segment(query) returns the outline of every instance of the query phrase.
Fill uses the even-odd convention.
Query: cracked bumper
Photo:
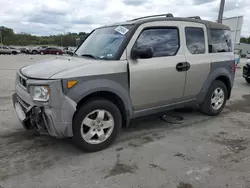
[[[13,94],[12,98],[14,107],[18,118],[22,124],[25,129],[30,130],[34,129],[38,130],[42,134],[46,133],[52,136],[59,137],[73,137],[72,126],[72,120],[74,113],[76,109],[76,105],[71,99],[64,95],[61,89],[60,81],[59,83],[52,83],[50,87],[51,87],[51,94],[49,102],[45,103],[37,102],[33,101],[29,93],[18,84],[17,83],[15,88],[16,93]]]

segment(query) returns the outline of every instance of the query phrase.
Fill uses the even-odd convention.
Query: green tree
[[[240,42],[243,43],[248,43],[248,39],[245,37],[241,37]]]
[[[75,46],[76,44],[76,39],[80,37],[82,38],[86,38],[88,34],[88,33],[83,32],[75,33],[69,33],[62,35],[41,36],[35,36],[27,33],[23,33],[15,34],[11,28],[6,28],[8,27],[1,26],[0,29],[1,34],[2,32],[3,44],[6,45],[56,45],[60,46],[61,44],[64,46]],[[1,44],[1,40],[0,42]]]

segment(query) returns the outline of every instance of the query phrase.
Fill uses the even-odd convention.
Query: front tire
[[[246,82],[249,83],[250,83],[250,78],[245,78]]]
[[[206,114],[211,116],[215,116],[219,114],[223,109],[225,105],[227,99],[228,93],[226,85],[221,81],[219,80],[217,80],[213,82],[208,91],[205,98],[203,103],[200,105],[201,109],[202,112]]]
[[[73,142],[76,146],[84,151],[89,152],[95,152],[106,148],[110,146],[114,142],[120,131],[122,126],[122,119],[120,111],[116,105],[109,101],[104,99],[96,99],[87,102],[81,106],[76,113],[73,122]]]

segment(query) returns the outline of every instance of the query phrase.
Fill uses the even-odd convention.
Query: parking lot
[[[0,89],[0,187],[26,188],[33,187],[51,187],[112,188],[210,188],[222,188],[227,187],[236,188],[240,187],[245,188],[250,188],[250,86],[242,77],[242,66],[246,60],[242,60],[240,65],[237,69],[235,81],[231,99],[219,117],[211,117],[204,115],[194,108],[189,108],[177,110],[173,113],[184,117],[184,122],[180,124],[171,124],[163,121],[159,118],[153,117],[132,122],[129,128],[124,129],[115,144],[105,150],[94,153],[84,153],[73,146],[69,139],[57,139],[46,136],[39,136],[33,132],[28,132],[23,129],[17,119],[12,106],[11,96],[14,91],[14,83],[16,71],[21,67],[53,56],[29,55],[6,56],[2,55],[0,59],[0,74],[1,78]]]

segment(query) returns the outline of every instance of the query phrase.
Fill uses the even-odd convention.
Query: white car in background
[[[21,53],[22,52],[18,49],[13,47],[9,47],[9,48],[11,52],[11,54],[16,55]]]
[[[20,54],[20,50],[16,49],[12,47],[2,46],[0,46],[0,54],[11,54],[15,55]]]
[[[3,46],[0,46],[0,54],[11,54],[11,50],[7,47]]]
[[[250,53],[246,53],[246,58],[249,59],[250,59]]]
[[[63,48],[63,54],[73,54],[76,49],[75,47],[67,47]]]

